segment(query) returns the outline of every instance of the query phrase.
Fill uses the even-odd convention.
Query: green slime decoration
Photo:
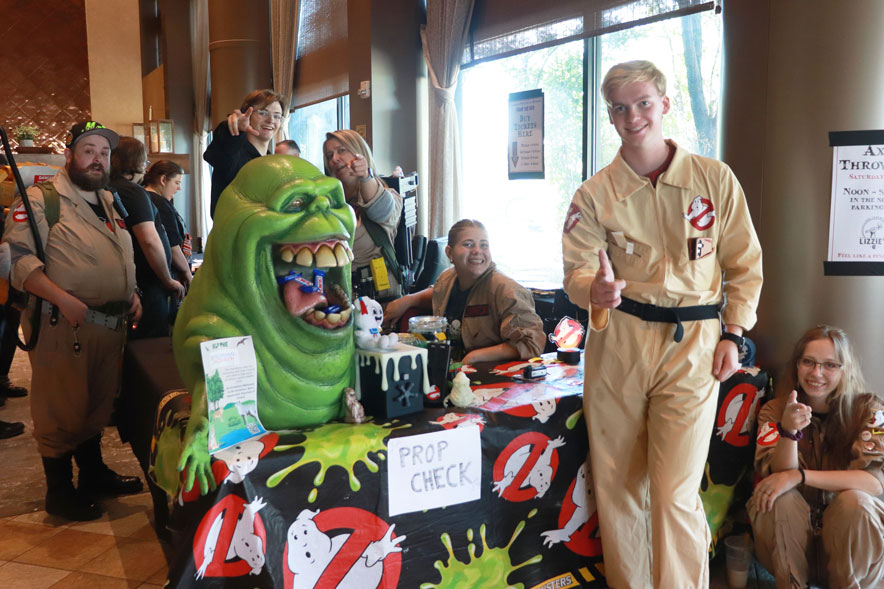
[[[421,589],[447,588],[456,589],[467,587],[499,587],[514,570],[542,561],[542,555],[539,554],[518,565],[513,565],[507,552],[526,525],[524,519],[517,526],[508,544],[501,548],[489,548],[486,539],[486,525],[482,524],[479,529],[483,548],[480,556],[476,557],[476,546],[473,542],[473,529],[468,530],[467,537],[469,541],[468,550],[471,562],[462,562],[455,558],[451,539],[448,533],[442,533],[441,540],[449,555],[447,566],[441,561],[435,561],[434,566],[441,574],[441,581],[438,585],[430,583],[420,584]],[[507,588],[523,589],[524,585],[519,583],[515,585],[506,585]],[[532,517],[538,512],[534,508],[527,517]]]
[[[706,490],[700,490],[700,495],[710,529],[713,537],[721,527],[725,520],[730,506],[733,500],[736,484],[732,486],[721,484],[714,484],[711,479],[710,474],[710,467],[707,461],[705,469],[705,473],[707,481],[707,486]],[[742,471],[740,475],[737,479],[739,481],[742,477]]]
[[[179,311],[173,333],[174,353],[180,374],[192,396],[192,409],[178,470],[188,467],[187,491],[197,479],[204,495],[214,484],[207,451],[208,419],[206,388],[199,343],[213,339],[252,335],[257,361],[257,393],[259,418],[266,429],[275,430],[320,424],[341,416],[341,391],[352,384],[354,374],[352,318],[344,327],[325,330],[289,313],[275,278],[293,270],[312,280],[312,268],[281,260],[281,245],[307,244],[337,239],[352,247],[355,224],[354,212],[347,204],[339,180],[325,176],[309,162],[293,156],[272,155],[254,159],[244,166],[219,199],[203,262]],[[335,284],[349,297],[351,281],[350,265],[328,268],[325,278],[326,289]]]
[[[355,474],[355,464],[362,461],[371,473],[379,472],[378,466],[368,455],[373,452],[378,454],[378,460],[385,460],[383,453],[386,449],[385,440],[394,429],[412,427],[406,423],[396,428],[387,428],[390,424],[378,425],[368,422],[360,424],[348,424],[332,423],[321,426],[310,432],[301,432],[306,436],[306,440],[299,444],[277,446],[274,451],[285,451],[303,446],[304,453],[300,460],[268,477],[266,485],[272,488],[280,484],[284,478],[296,469],[317,462],[320,468],[313,481],[315,486],[308,496],[310,504],[316,501],[319,487],[324,483],[326,474],[331,467],[337,466],[347,471],[351,490],[358,491],[362,486]]]

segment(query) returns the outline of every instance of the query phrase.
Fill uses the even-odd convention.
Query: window
[[[611,162],[621,144],[609,120],[598,89],[605,72],[614,64],[631,59],[650,59],[666,73],[672,108],[664,118],[664,134],[690,151],[714,157],[717,152],[717,118],[720,74],[720,18],[710,10],[484,62],[462,69],[460,89],[464,186],[462,192],[464,216],[482,220],[489,232],[493,257],[502,271],[526,285],[553,288],[562,286],[561,229],[570,200],[583,180]],[[509,93],[542,88],[545,101],[545,180],[507,180],[507,102]]]
[[[301,157],[314,165],[321,170],[325,169],[322,148],[327,132],[349,128],[349,94],[300,108],[295,109],[289,118],[288,131],[288,137],[296,141],[301,149]]]

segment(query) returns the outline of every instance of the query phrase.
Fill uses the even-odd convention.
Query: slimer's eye
[[[302,197],[297,197],[290,201],[286,208],[286,212],[300,212],[304,207],[307,201]]]

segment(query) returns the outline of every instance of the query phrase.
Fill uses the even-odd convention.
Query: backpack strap
[[[380,225],[370,219],[366,215],[361,217],[361,221],[372,240],[380,249],[388,269],[392,271],[398,282],[400,287],[404,288],[403,274],[402,269],[398,262],[393,245],[387,234]]]
[[[50,229],[58,222],[60,215],[60,197],[58,192],[54,185],[51,181],[46,181],[35,184],[42,192],[44,200],[44,214]]]

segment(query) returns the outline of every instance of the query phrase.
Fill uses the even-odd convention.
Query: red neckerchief
[[[656,187],[658,177],[667,170],[672,161],[676,150],[674,146],[668,143],[669,150],[667,158],[661,166],[648,174],[648,177],[654,187]]]

